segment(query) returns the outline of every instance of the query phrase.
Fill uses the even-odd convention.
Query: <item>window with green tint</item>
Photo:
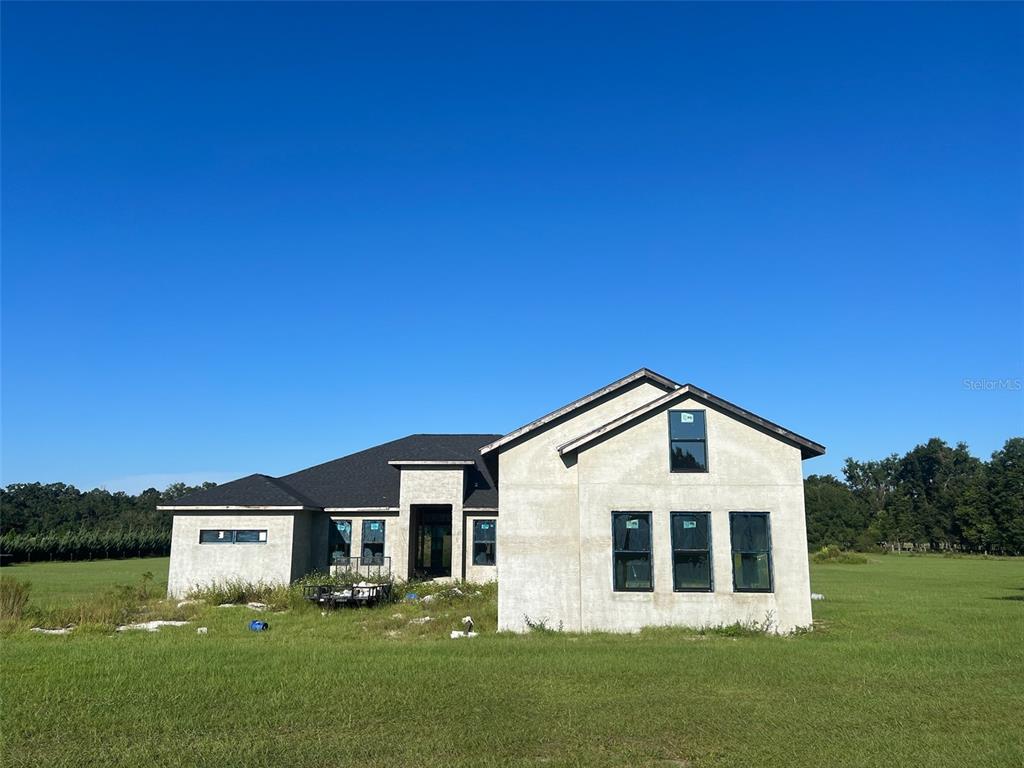
[[[364,520],[362,526],[362,559],[361,564],[382,564],[384,560],[385,532],[385,520]]]
[[[351,554],[352,525],[350,520],[331,520],[329,532],[329,549],[330,563],[338,565],[347,565]]]
[[[706,592],[712,590],[710,514],[706,512],[672,512],[671,517],[671,531],[673,555],[673,590],[678,591],[693,591]]]
[[[704,410],[673,410],[668,412],[670,440],[670,467],[672,472],[708,472],[706,429],[706,415]]]
[[[734,591],[739,592],[773,592],[771,554],[770,522],[768,513],[740,512],[731,512],[730,517]]]
[[[236,530],[234,533],[235,543],[262,543],[266,541],[266,530]]]
[[[475,520],[473,527],[473,565],[492,566],[496,564],[496,521],[490,520]]]
[[[651,512],[612,512],[613,553],[613,582],[615,591],[649,591],[653,590],[651,540]]]
[[[200,544],[233,544],[266,543],[267,539],[267,530],[232,530],[200,530]]]

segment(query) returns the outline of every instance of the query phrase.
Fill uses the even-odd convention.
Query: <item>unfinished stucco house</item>
[[[696,387],[641,369],[507,434],[412,435],[279,478],[256,474],[182,498],[161,508],[174,513],[169,592],[177,597],[204,583],[234,579],[287,582],[312,571],[354,567],[389,572],[395,579],[448,578],[482,581],[499,579],[499,629],[521,631],[534,621],[571,631],[630,631],[649,625],[710,626],[768,620],[778,632],[810,625],[811,615],[801,461],[824,453],[826,448]]]

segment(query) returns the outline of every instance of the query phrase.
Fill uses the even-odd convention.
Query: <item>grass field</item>
[[[641,766],[1024,766],[1024,560],[877,556],[866,565],[813,565],[811,586],[827,598],[815,604],[816,631],[785,638],[657,629],[632,636],[539,634],[508,636],[494,634],[493,590],[455,603],[402,605],[324,615],[314,609],[267,615],[272,630],[261,634],[246,631],[249,609],[196,606],[195,624],[154,634],[82,633],[57,638],[16,631],[3,638],[2,710],[3,766],[493,766],[504,765]],[[472,641],[446,639],[465,612],[477,619],[483,635]],[[434,621],[410,625],[409,619],[426,615]],[[85,566],[68,563],[67,574],[76,574]],[[209,626],[209,635],[196,635],[197,625]]]
[[[30,582],[31,586],[32,604],[46,608],[64,606],[89,597],[112,584],[135,583],[146,571],[154,574],[154,585],[166,589],[169,558],[137,558],[121,560],[105,560],[70,563],[56,561],[52,562],[24,563],[4,568],[0,575]]]

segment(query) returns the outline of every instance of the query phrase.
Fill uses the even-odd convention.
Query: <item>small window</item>
[[[473,526],[473,564],[483,566],[494,566],[496,562],[496,521],[490,520],[475,520]]]
[[[769,515],[766,513],[734,512],[730,514],[734,591],[739,592],[772,592],[772,577]]]
[[[651,514],[647,512],[612,512],[613,544],[613,582],[615,591],[651,591],[653,587],[652,577],[651,528]]]
[[[266,543],[267,539],[267,530],[200,530],[200,544],[212,544],[216,543],[231,544]]]
[[[671,517],[671,527],[673,558],[673,590],[678,591],[692,591],[707,592],[712,590],[711,552],[710,539],[710,514],[706,512],[672,512]]]
[[[332,565],[347,565],[351,554],[351,547],[352,525],[350,520],[332,520],[329,532],[329,557]]]
[[[670,431],[670,467],[672,472],[707,472],[707,455],[705,410],[673,410],[668,412]]]
[[[383,564],[384,558],[385,534],[385,520],[364,520],[362,527],[362,564]]]
[[[230,530],[200,530],[200,544],[223,543],[229,544],[233,542],[233,532]]]

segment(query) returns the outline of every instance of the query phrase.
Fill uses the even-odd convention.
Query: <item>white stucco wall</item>
[[[525,616],[570,630],[630,631],[646,625],[708,626],[762,620],[770,613],[782,632],[811,623],[800,451],[711,408],[684,399],[621,432],[585,448],[567,462],[557,455],[556,447],[662,394],[650,385],[583,414],[500,454],[501,523],[497,532],[501,579],[499,593],[499,630],[525,630]],[[672,590],[670,515],[671,511],[710,511],[714,591],[710,593],[677,593]],[[733,593],[729,511],[769,512],[771,523],[774,593]],[[648,593],[613,592],[611,518],[612,511],[651,511],[654,590]],[[706,409],[709,473],[670,473],[669,465],[668,409]]]
[[[576,466],[562,461],[555,450],[558,446],[662,395],[665,391],[643,381],[636,387],[619,392],[616,396],[579,412],[569,419],[542,430],[523,442],[513,443],[499,453],[500,521],[498,527],[497,549],[501,572],[498,601],[500,629],[520,631],[526,628],[525,616],[534,621],[543,619],[556,627],[560,621],[566,630],[579,631],[582,627],[580,616],[580,523]]]
[[[288,583],[293,577],[296,516],[308,520],[308,513],[256,513],[178,512],[173,518],[168,587],[168,594],[173,597],[181,597],[194,587],[238,579],[252,582],[275,583]],[[199,544],[199,532],[203,529],[255,529],[267,531],[267,543],[239,544]],[[307,547],[308,537],[302,539],[302,548]],[[309,525],[299,520],[300,530]]]
[[[579,453],[577,466],[581,525],[581,625],[586,630],[626,631],[649,625],[719,626],[739,622],[763,622],[770,615],[781,632],[811,624],[811,610],[800,451],[707,406],[688,400],[673,405],[671,409],[693,409],[706,411],[708,458],[708,473],[674,473],[670,471],[667,409]],[[653,592],[616,592],[612,590],[611,515],[614,510],[652,512]],[[773,593],[734,593],[729,512],[769,512],[774,584]],[[710,512],[713,585],[711,593],[673,592],[670,512]]]

